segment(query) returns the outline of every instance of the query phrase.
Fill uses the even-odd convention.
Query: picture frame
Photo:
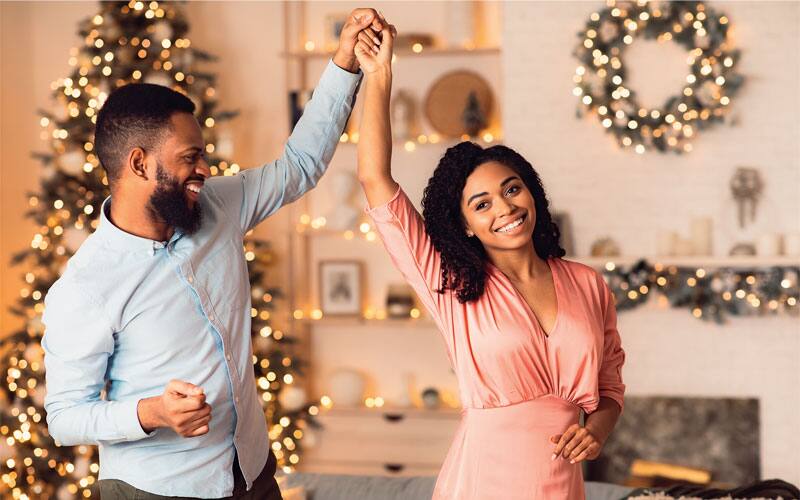
[[[348,12],[342,12],[329,14],[325,17],[325,46],[326,50],[335,50],[338,45],[341,32],[348,19]]]
[[[318,283],[320,308],[324,315],[335,316],[360,316],[362,309],[364,295],[363,266],[361,262],[356,260],[325,260],[319,262]]]

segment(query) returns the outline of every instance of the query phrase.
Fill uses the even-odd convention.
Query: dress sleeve
[[[613,294],[603,279],[599,276],[601,300],[604,307],[604,340],[602,362],[600,367],[598,384],[600,397],[607,397],[613,399],[623,410],[625,386],[622,379],[622,369],[625,359],[625,353],[621,345],[621,339],[617,327],[617,317]]]
[[[435,291],[440,288],[441,276],[441,257],[439,252],[435,250],[431,241],[425,230],[423,219],[402,189],[399,187],[393,198],[383,205],[369,209],[368,213],[374,222],[377,231],[395,266],[415,291],[423,304],[441,328],[443,324],[443,314],[446,301],[442,294]]]

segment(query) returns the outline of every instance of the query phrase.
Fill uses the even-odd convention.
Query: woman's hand
[[[563,434],[551,436],[550,441],[556,445],[552,458],[554,461],[559,455],[573,463],[577,463],[587,459],[592,460],[598,457],[604,443],[599,440],[590,430],[577,424],[572,424]]]
[[[352,11],[349,15],[341,31],[338,48],[333,57],[333,62],[341,68],[352,73],[358,73],[359,65],[354,52],[358,39],[359,33],[364,32],[371,34],[377,34],[384,26],[376,10],[371,8],[360,8]]]
[[[372,29],[368,28],[359,32],[358,37],[358,41],[355,47],[355,55],[363,71],[367,74],[379,72],[391,73],[391,61],[393,53],[393,40],[397,33],[395,27],[387,23],[384,17],[379,14],[382,25],[380,32],[376,34]]]

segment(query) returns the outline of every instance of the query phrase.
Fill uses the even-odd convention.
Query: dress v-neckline
[[[513,291],[526,309],[530,317],[542,333],[546,339],[550,339],[555,332],[558,326],[561,313],[561,302],[559,298],[559,280],[556,269],[559,265],[554,262],[558,259],[549,258],[545,260],[550,270],[553,283],[556,305],[556,315],[551,329],[549,334],[545,329],[529,303],[510,278],[498,268],[494,264],[490,263],[491,267],[506,280]]]

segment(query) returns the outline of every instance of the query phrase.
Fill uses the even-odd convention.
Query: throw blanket
[[[782,499],[787,500],[800,498],[800,490],[795,486],[785,481],[777,479],[772,479],[757,482],[744,486],[728,490],[691,485],[680,485],[667,488],[648,488],[635,490],[624,498],[628,500],[652,498],[666,499],[673,498],[682,498],[717,499],[723,498],[742,499]]]

